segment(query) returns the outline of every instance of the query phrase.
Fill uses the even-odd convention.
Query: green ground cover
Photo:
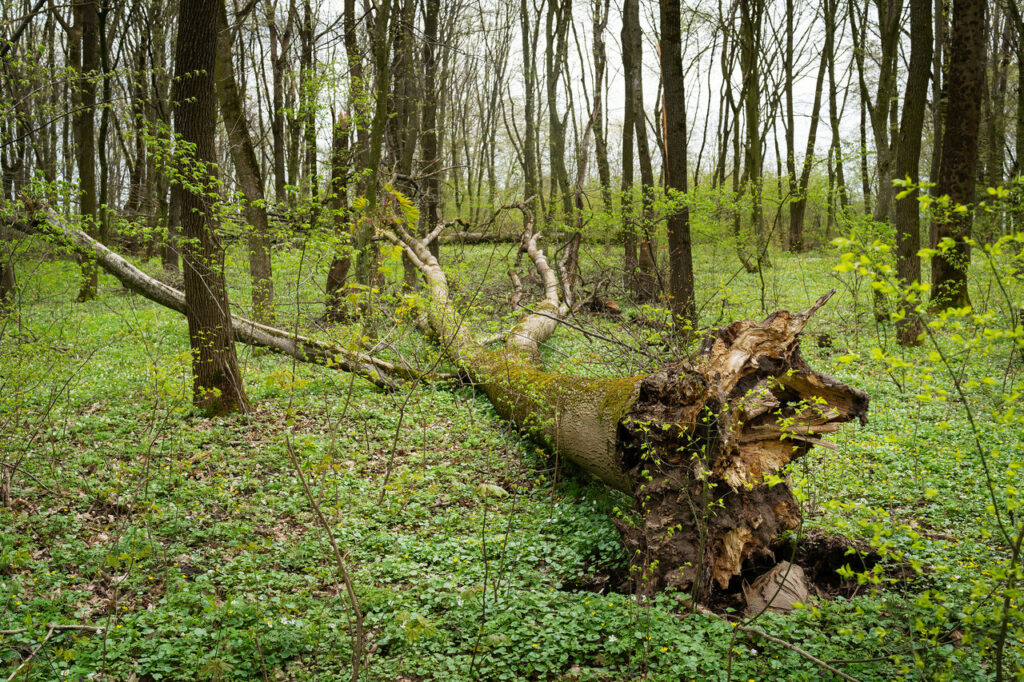
[[[175,680],[342,679],[350,674],[350,610],[330,545],[293,470],[285,440],[291,442],[353,576],[372,651],[362,679],[726,680],[828,678],[829,673],[788,648],[738,631],[724,618],[691,612],[685,595],[666,593],[648,601],[610,590],[627,563],[611,518],[628,512],[630,500],[572,471],[561,470],[504,424],[473,390],[437,383],[386,395],[347,375],[240,347],[253,414],[211,421],[192,412],[185,319],[127,292],[105,274],[97,301],[72,304],[78,273],[69,261],[43,259],[39,250],[25,254],[17,276],[24,290],[19,318],[8,322],[0,342],[0,461],[13,470],[9,507],[0,508],[0,629],[23,631],[0,635],[0,668],[7,676],[47,636],[49,622],[100,625],[104,632],[55,631],[19,679]],[[805,505],[805,530],[819,529],[868,542],[885,556],[876,573],[851,577],[845,596],[815,600],[790,616],[762,615],[753,625],[861,679],[991,679],[1003,622],[1007,675],[1024,675],[1018,568],[1007,575],[1010,552],[998,524],[1018,530],[1016,488],[1024,435],[1006,400],[1020,385],[1021,353],[1009,354],[1015,340],[986,333],[1012,325],[995,279],[978,258],[972,291],[977,317],[950,318],[935,332],[953,373],[946,371],[934,347],[897,349],[889,323],[874,323],[870,282],[856,271],[837,273],[838,251],[776,255],[763,276],[742,272],[728,244],[707,239],[695,255],[703,324],[756,316],[778,308],[802,309],[830,287],[840,292],[809,326],[804,352],[811,364],[871,394],[870,424],[838,433],[836,450],[817,449],[789,472]],[[325,249],[313,245],[275,250],[279,324],[353,344],[360,339],[382,356],[431,367],[437,352],[408,324],[394,324],[394,300],[375,295],[376,328],[317,328]],[[621,344],[562,328],[545,350],[548,365],[587,376],[642,372],[678,351],[655,325],[629,325],[583,316],[574,322]],[[501,247],[446,248],[444,262],[479,328],[498,331],[514,316],[505,301],[505,271],[516,252]],[[587,281],[595,281],[621,257],[599,245],[584,248]],[[243,253],[232,251],[228,269],[234,302],[248,301]],[[627,309],[654,320],[658,311]]]

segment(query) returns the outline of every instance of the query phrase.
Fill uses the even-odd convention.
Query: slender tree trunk
[[[175,127],[185,142],[195,146],[195,163],[185,165],[198,176],[188,179],[204,188],[196,191],[177,183],[174,188],[181,206],[183,234],[182,252],[183,258],[186,313],[193,359],[193,403],[209,414],[221,414],[248,410],[248,403],[235,353],[230,310],[223,271],[224,253],[216,232],[216,220],[209,195],[215,154],[216,99],[214,78],[217,50],[218,4],[203,0],[181,0],[176,48],[175,87]]]
[[[1019,9],[1014,3],[1008,3],[1008,9],[1013,27],[1017,37],[1016,46],[1017,68],[1017,93],[1015,141],[1015,157],[1011,177],[1024,175],[1024,41],[1021,37],[1024,33],[1024,20]],[[1022,229],[1019,224],[1016,229]]]
[[[651,235],[654,197],[654,177],[643,105],[642,66],[642,46],[639,21],[639,0],[625,0],[623,13],[624,61],[629,53],[626,77],[632,81],[633,113],[633,125],[641,175],[641,217],[638,223],[638,264],[636,297],[639,302],[653,301],[657,294],[656,262],[653,239]]]
[[[536,131],[536,108],[535,97],[537,76],[535,51],[537,28],[534,24],[531,28],[529,4],[527,0],[520,0],[520,19],[522,40],[524,91],[524,115],[523,119],[524,129],[523,149],[524,169],[524,198],[532,213],[538,217],[537,198],[540,192],[536,147],[538,143]]]
[[[622,242],[624,250],[623,271],[623,285],[633,298],[639,299],[639,264],[637,256],[637,222],[635,218],[632,197],[634,174],[635,97],[633,92],[634,82],[632,76],[632,52],[628,49],[632,31],[626,20],[630,15],[624,11],[624,19],[621,34],[622,54],[624,76],[624,103],[621,163],[621,204]],[[626,0],[626,9],[630,8],[630,1]]]
[[[300,37],[301,48],[300,57],[300,70],[299,97],[302,129],[303,133],[303,162],[304,174],[309,194],[309,225],[315,227],[318,220],[320,202],[319,173],[317,157],[317,141],[316,118],[318,106],[318,87],[315,69],[315,43],[313,16],[310,0],[305,0]]]
[[[896,162],[895,177],[899,179],[908,178],[915,184],[919,182],[919,170],[922,138],[931,68],[932,34],[931,0],[910,0],[911,26],[911,51],[903,109],[896,149]],[[896,202],[894,216],[896,235],[896,269],[901,286],[905,287],[921,281],[921,263],[917,254],[920,249],[920,235],[918,191],[913,189]],[[897,338],[901,345],[917,345],[922,331],[921,322],[913,311],[916,301],[908,297],[902,300],[902,318],[897,324]]]
[[[955,211],[935,214],[937,240],[949,238],[955,243],[951,248],[932,257],[932,304],[943,307],[963,307],[970,304],[967,273],[970,262],[970,250],[967,240],[971,236],[972,207],[974,199],[980,120],[980,105],[984,80],[985,48],[985,22],[986,2],[982,0],[954,0],[949,63],[947,116],[936,192],[938,196],[949,195],[953,204],[968,207],[966,212]]]
[[[594,94],[594,134],[596,163],[601,191],[603,210],[609,215],[612,211],[612,201],[611,182],[606,129],[605,131],[604,95],[606,76],[607,59],[604,34],[608,21],[610,0],[592,0],[593,10],[593,54],[595,75]]]
[[[790,250],[796,254],[803,250],[803,242],[802,231],[795,233],[794,228],[798,225],[793,220],[793,202],[798,195],[796,170],[795,125],[795,115],[793,99],[794,67],[794,33],[795,5],[794,0],[786,0],[786,43],[784,69],[784,82],[786,110],[785,128],[787,181],[790,197],[790,220],[789,243]]]
[[[572,198],[565,158],[565,118],[569,115],[559,113],[558,104],[559,85],[567,55],[568,45],[568,28],[572,18],[572,5],[570,0],[548,0],[546,25],[548,42],[545,54],[546,85],[549,125],[549,149],[552,180],[551,203],[553,212],[556,202],[560,201],[563,222],[568,222],[572,213]]]
[[[804,247],[803,225],[807,202],[807,195],[815,154],[817,130],[819,123],[824,80],[831,48],[827,41],[822,51],[815,83],[815,92],[811,112],[807,143],[799,182],[795,192],[795,196],[790,206],[790,248],[795,253],[801,252]]]
[[[421,175],[425,176],[423,184],[423,204],[421,233],[425,235],[430,233],[440,221],[440,180],[441,168],[437,129],[438,90],[437,61],[440,0],[426,0],[424,20],[423,70],[423,80],[421,154]],[[429,246],[430,252],[435,258],[439,257],[439,240],[434,239]]]
[[[669,199],[687,201],[687,153],[686,108],[682,60],[680,0],[660,0],[661,48],[661,65],[664,93],[664,106],[666,154],[666,187],[676,194]],[[670,306],[678,325],[686,325],[691,331],[697,327],[697,319],[688,204],[676,208],[669,214],[667,223],[670,275]]]
[[[79,211],[89,233],[98,237],[99,222],[95,154],[95,135],[96,79],[99,68],[99,29],[98,0],[76,0],[74,7],[75,22],[69,49],[71,67],[77,71],[77,83],[73,88],[73,127],[79,179]],[[82,282],[76,300],[83,303],[96,297],[98,285],[98,271],[95,264],[87,260],[82,263]]]
[[[283,35],[280,34],[273,6],[268,12],[268,25],[271,61],[273,110],[271,120],[271,128],[273,144],[273,157],[275,200],[281,206],[287,201],[286,188],[288,182],[286,165],[285,94],[284,74],[286,69],[287,52],[289,48],[291,28],[290,18]]]
[[[345,309],[344,290],[351,265],[351,257],[347,251],[350,233],[349,227],[350,217],[348,207],[348,182],[351,171],[351,161],[349,153],[349,119],[342,113],[334,127],[331,162],[331,186],[330,205],[335,234],[345,251],[341,254],[335,254],[330,265],[326,282],[326,315],[329,320],[336,322],[344,321],[347,317]]]
[[[372,213],[377,208],[383,135],[388,115],[388,97],[390,78],[390,33],[392,0],[381,0],[376,16],[372,37],[376,84],[373,115],[365,169],[368,175],[365,194],[368,208]],[[356,230],[354,244],[357,252],[356,273],[359,283],[369,285],[374,275],[375,264],[377,260],[372,238],[371,226],[368,224]]]
[[[762,213],[762,158],[760,108],[762,100],[760,69],[764,0],[739,0],[741,18],[740,29],[741,66],[744,80],[744,104],[746,128],[744,146],[744,173],[751,200],[751,230],[755,239],[757,268],[767,264],[767,238]]]
[[[986,144],[985,179],[986,187],[998,187],[1003,184],[1004,178],[1006,123],[1005,101],[1011,53],[1012,29],[1010,20],[999,12],[993,19],[993,33],[991,65],[988,78],[989,92],[985,101],[987,112],[985,130]],[[1002,212],[997,208],[984,215],[984,229],[981,237],[987,244],[998,238],[1001,233]],[[1018,35],[1016,40],[1024,40]]]
[[[841,18],[835,16],[839,10],[839,0],[824,0],[824,7],[826,34],[826,46],[828,54],[829,98],[829,107],[831,134],[831,145],[839,200],[840,212],[844,214],[848,210],[850,201],[846,184],[840,130],[841,113],[838,101],[838,85],[836,77],[836,32],[837,26],[841,25]]]
[[[110,216],[111,212],[110,181],[110,168],[108,150],[108,139],[111,109],[108,105],[100,108],[100,123],[96,150],[100,174],[98,196],[99,233],[101,242],[106,243],[110,242]],[[112,89],[113,79],[110,72],[107,20],[110,9],[104,4],[103,9],[98,12],[98,39],[100,63],[100,78],[102,85],[101,102],[110,102],[112,98]]]
[[[265,324],[272,324],[274,319],[274,291],[272,271],[270,230],[266,209],[263,178],[243,108],[243,101],[236,82],[232,54],[232,41],[224,1],[217,0],[219,17],[216,68],[215,75],[218,99],[228,138],[231,157],[245,201],[244,211],[248,224],[248,243],[250,274],[252,286],[253,319]]]

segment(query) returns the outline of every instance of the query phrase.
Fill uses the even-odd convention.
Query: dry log
[[[835,292],[829,292],[804,313],[776,312],[762,321],[743,320],[718,330],[708,337],[695,360],[674,364],[648,376],[587,379],[544,371],[539,365],[539,346],[553,334],[559,314],[565,314],[554,275],[536,244],[539,234],[524,242],[545,285],[545,299],[510,334],[502,352],[484,349],[449,299],[446,275],[424,245],[399,226],[387,237],[403,247],[425,277],[430,294],[427,317],[448,357],[486,393],[499,414],[526,430],[535,441],[571,460],[612,487],[631,494],[642,521],[639,525],[619,524],[624,542],[640,569],[645,591],[670,586],[693,590],[702,601],[710,597],[713,585],[724,588],[740,573],[745,561],[768,552],[781,533],[800,525],[800,508],[779,470],[823,441],[818,437],[853,419],[866,420],[868,395],[810,368],[800,355],[800,334],[809,319]]]
[[[240,342],[269,349],[295,358],[299,360],[357,374],[383,390],[394,390],[398,386],[394,379],[423,380],[423,376],[412,370],[381,360],[370,355],[292,333],[233,315],[232,326],[235,339]],[[99,265],[115,277],[128,289],[184,315],[186,302],[182,292],[148,275],[116,253],[66,221],[47,206],[39,206],[29,220],[8,222],[5,227],[26,234],[41,234],[48,235],[97,261]]]

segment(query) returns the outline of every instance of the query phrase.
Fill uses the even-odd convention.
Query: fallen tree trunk
[[[866,420],[868,395],[814,370],[801,357],[799,335],[810,317],[835,293],[829,292],[804,313],[776,312],[760,322],[744,319],[710,334],[694,361],[676,363],[648,376],[587,379],[544,371],[539,365],[539,347],[552,335],[566,307],[559,301],[557,280],[537,244],[538,234],[523,240],[522,249],[532,257],[545,285],[545,299],[510,333],[504,350],[490,351],[478,342],[450,300],[445,272],[423,244],[398,225],[387,237],[403,247],[426,279],[430,293],[427,318],[447,356],[486,393],[499,414],[526,430],[537,442],[560,453],[611,486],[632,495],[642,521],[638,525],[618,524],[632,561],[642,569],[638,585],[647,591],[670,587],[692,590],[700,600],[710,598],[712,585],[725,590],[747,560],[768,553],[782,532],[797,528],[801,520],[800,507],[779,470],[818,444],[830,446],[819,438],[853,419]]]
[[[781,533],[799,526],[800,508],[779,470],[817,445],[834,447],[820,439],[854,418],[865,422],[869,396],[809,367],[801,357],[799,335],[814,312],[828,301],[831,291],[803,313],[775,312],[762,321],[738,321],[709,335],[695,360],[675,363],[647,376],[587,379],[544,371],[540,364],[540,346],[551,337],[568,308],[559,300],[557,279],[538,246],[539,233],[523,239],[521,247],[532,259],[544,285],[545,298],[507,335],[505,349],[489,350],[473,333],[450,299],[446,275],[423,242],[398,225],[384,236],[402,246],[427,281],[429,295],[425,317],[448,358],[485,392],[499,414],[525,430],[535,441],[569,459],[613,487],[633,496],[640,524],[617,523],[633,563],[641,569],[637,586],[647,591],[670,587],[692,590],[698,600],[707,601],[714,587],[726,589],[748,560],[769,553]],[[391,376],[423,380],[421,375],[369,356],[233,317],[235,339],[290,355],[298,359],[354,372],[384,388],[392,388]],[[147,275],[44,207],[33,220],[9,225],[24,233],[47,233],[89,255],[128,288],[164,306],[184,312],[184,294]]]
[[[354,373],[384,390],[395,390],[398,386],[394,379],[420,380],[424,378],[420,373],[379,359],[370,355],[274,328],[236,315],[232,315],[232,327],[235,340],[250,345],[267,348],[305,362]],[[71,225],[47,206],[38,207],[30,221],[8,222],[7,227],[21,233],[50,235],[60,242],[95,260],[104,269],[115,277],[128,289],[177,312],[184,314],[186,306],[184,293],[150,276],[84,232]]]

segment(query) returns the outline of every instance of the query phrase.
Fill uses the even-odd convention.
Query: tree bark
[[[817,131],[820,119],[820,113],[824,79],[828,63],[828,55],[831,46],[827,45],[822,51],[815,83],[815,92],[812,107],[807,142],[801,172],[790,207],[790,250],[795,253],[803,252],[804,247],[804,236],[803,232],[808,190],[815,154]]]
[[[331,161],[331,185],[330,204],[335,235],[345,252],[335,254],[329,268],[326,283],[326,316],[330,321],[339,322],[347,319],[344,302],[344,290],[351,266],[351,257],[349,253],[350,221],[347,192],[351,168],[349,154],[349,119],[342,113],[335,124]]]
[[[641,218],[637,220],[638,266],[635,277],[636,283],[635,297],[640,302],[650,302],[657,296],[656,262],[653,241],[651,236],[654,196],[654,180],[643,101],[642,70],[642,46],[639,21],[639,0],[625,0],[623,12],[623,54],[625,78],[631,81],[633,126],[639,162],[641,179]]]
[[[911,51],[901,123],[897,142],[895,175],[898,180],[908,178],[916,185],[919,181],[919,170],[922,134],[925,116],[930,75],[932,50],[932,35],[931,0],[910,0],[911,24]],[[918,191],[914,188],[905,190],[903,198],[896,201],[894,216],[896,235],[896,265],[898,280],[902,288],[921,281],[921,263],[917,254],[920,249],[920,235]],[[914,312],[914,299],[901,296],[902,317],[897,323],[897,337],[900,345],[919,345],[922,331],[920,320]]]
[[[79,179],[79,211],[88,229],[94,234],[98,234],[99,222],[96,178],[95,143],[96,76],[99,69],[99,23],[98,0],[77,0],[74,4],[74,22],[73,35],[69,37],[69,60],[73,69],[77,72],[77,83],[73,87],[73,128]],[[76,300],[83,303],[96,297],[98,285],[98,271],[93,263],[86,261],[82,263],[82,282]]]
[[[593,131],[595,143],[595,157],[601,191],[603,211],[611,215],[612,205],[611,180],[605,124],[605,116],[604,93],[606,78],[607,59],[604,34],[608,21],[610,0],[592,0],[593,22],[593,54],[595,75],[594,92],[594,116]]]
[[[970,261],[970,249],[967,242],[971,234],[980,123],[980,105],[984,80],[985,48],[985,22],[986,2],[982,0],[954,0],[947,86],[948,93],[945,130],[936,195],[948,195],[953,205],[966,207],[966,211],[937,212],[934,218],[936,236],[939,241],[948,238],[954,241],[951,248],[932,257],[932,304],[939,307],[963,307],[970,304],[967,273]]]
[[[540,191],[538,175],[536,147],[537,145],[535,101],[537,74],[535,53],[537,36],[537,25],[531,26],[528,0],[520,0],[520,17],[523,59],[524,117],[523,155],[524,165],[524,199],[534,215],[538,215],[536,198]]]
[[[632,196],[634,177],[634,119],[636,115],[634,108],[635,99],[633,92],[632,64],[633,56],[628,48],[631,32],[627,22],[630,16],[625,10],[631,7],[631,0],[627,0],[623,15],[623,26],[621,32],[622,57],[624,76],[624,104],[621,157],[621,193],[620,218],[622,227],[623,263],[623,285],[633,298],[639,298],[639,290],[637,248],[637,222],[634,215]]]
[[[272,324],[275,316],[270,234],[263,180],[235,76],[232,55],[232,41],[224,0],[218,0],[218,37],[215,75],[218,99],[227,134],[231,157],[245,201],[244,211],[249,227],[247,231],[253,312],[253,318],[263,323]]]
[[[188,185],[176,184],[173,191],[178,194],[182,213],[182,248],[185,296],[185,311],[188,321],[193,373],[193,402],[199,408],[212,415],[248,410],[248,402],[238,367],[232,335],[232,322],[223,270],[224,254],[216,229],[216,220],[209,195],[215,157],[216,99],[214,77],[217,48],[218,4],[202,0],[181,0],[176,48],[175,127],[184,142],[193,147],[194,157],[186,167]]]
[[[680,0],[660,0],[661,48],[661,62],[664,96],[666,188],[675,194],[669,196],[670,201],[687,201],[687,144],[685,91],[682,64]],[[697,327],[697,316],[691,246],[689,206],[685,204],[674,208],[667,219],[670,277],[670,306],[677,325],[691,330]]]
[[[440,220],[440,177],[442,173],[440,159],[437,115],[438,111],[438,62],[437,58],[440,5],[440,0],[426,0],[424,18],[423,73],[423,99],[420,174],[424,176],[422,201],[423,205],[421,234],[426,235],[431,233]],[[439,257],[439,245],[436,240],[430,244],[431,252],[435,257]]]
[[[552,212],[560,200],[563,221],[568,222],[572,213],[572,200],[568,174],[565,161],[565,118],[568,114],[560,114],[558,108],[558,87],[566,60],[568,47],[568,30],[572,17],[572,3],[568,0],[547,0],[548,6],[546,19],[547,45],[545,54],[546,90],[548,105],[549,131],[549,149],[552,180],[551,202]]]

